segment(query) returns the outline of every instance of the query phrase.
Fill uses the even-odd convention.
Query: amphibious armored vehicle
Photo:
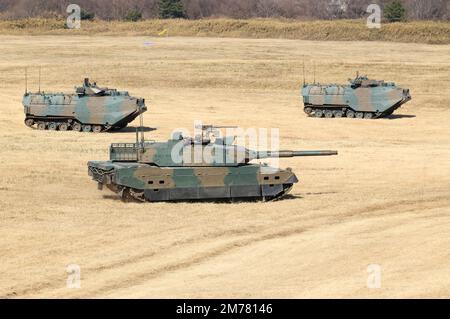
[[[98,87],[95,82],[92,85],[86,77],[82,86],[77,87],[74,94],[54,93],[43,93],[45,92],[32,93],[26,92],[23,98],[23,103],[25,115],[25,124],[30,127],[36,126],[39,130],[56,130],[65,131],[70,129],[74,131],[93,132],[97,133],[105,131],[124,128],[139,115],[147,110],[144,99],[130,96],[128,92],[124,91],[119,91],[115,89],[103,88]]]
[[[365,76],[361,76],[357,75],[355,79],[349,79],[350,85],[326,84],[305,84],[302,89],[302,93],[305,113],[310,116],[331,118],[335,117],[340,118],[345,116],[349,118],[361,118],[372,119],[385,117],[391,115],[393,112],[411,99],[410,91],[396,86],[395,83],[390,83],[382,81],[372,80]]]
[[[110,146],[110,161],[88,161],[88,173],[101,189],[105,186],[122,197],[123,201],[181,201],[190,200],[247,199],[274,200],[286,195],[298,180],[295,174],[289,169],[277,169],[269,166],[248,163],[252,160],[273,157],[322,156],[337,155],[337,151],[296,151],[256,152],[234,144],[234,137],[216,138],[213,142],[211,133],[219,128],[212,126],[202,126],[200,134],[194,138],[184,138],[181,133],[176,133],[168,142],[153,142],[141,140],[134,143],[115,143]]]

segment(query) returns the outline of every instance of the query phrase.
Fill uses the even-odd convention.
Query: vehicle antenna
[[[41,90],[41,66],[39,66],[39,76],[38,84],[39,86],[38,91],[40,94]]]
[[[139,152],[140,154],[139,149],[139,133],[138,129],[140,128],[136,127],[136,153],[138,162],[139,160]]]
[[[305,64],[304,55],[303,58],[303,85],[304,87],[306,83],[305,76]]]
[[[316,64],[314,60],[314,68],[313,72],[314,76],[314,84],[316,84]]]
[[[25,94],[29,93],[28,92],[27,87],[27,69],[25,66]]]
[[[140,115],[140,121],[141,137],[141,145],[143,149],[144,146],[144,142],[145,140],[144,133],[143,116],[142,112]]]
[[[142,112],[140,115],[140,125],[136,127],[136,144],[137,160],[140,161],[141,159],[141,152],[143,149],[144,140],[143,125],[143,121]],[[141,132],[141,141],[139,141],[139,129]]]

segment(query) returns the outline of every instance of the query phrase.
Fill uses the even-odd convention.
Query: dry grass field
[[[378,42],[319,42],[290,40],[171,37],[167,38],[133,37],[1,35],[0,40],[0,257],[0,297],[168,297],[277,297],[298,298],[321,297],[394,297],[450,297],[450,46]],[[145,125],[157,129],[147,133],[147,138],[165,140],[175,127],[192,128],[194,120],[223,125],[280,128],[282,149],[337,149],[340,153],[338,157],[281,159],[281,167],[293,167],[300,180],[287,199],[269,203],[187,203],[125,204],[105,190],[101,192],[87,174],[87,160],[106,159],[109,143],[134,140],[133,129],[118,133],[92,134],[68,132],[42,132],[25,127],[21,98],[24,91],[24,67],[29,66],[29,89],[37,90],[38,65],[42,67],[42,86],[44,90],[70,91],[87,76],[103,85],[129,90],[133,95],[145,97],[150,110],[144,115]],[[395,81],[412,91],[413,99],[388,120],[308,119],[301,109],[299,93],[303,57],[311,72],[313,61],[317,64],[316,78],[323,82],[343,82],[358,70],[375,78]],[[81,289],[68,289],[66,267],[69,263],[81,266]],[[380,264],[382,272],[381,289],[367,289],[369,264]]]
[[[240,20],[227,18],[190,20],[182,19],[150,19],[132,23],[121,21],[108,21],[98,20],[90,21],[82,20],[80,29],[66,29],[64,19],[45,19],[34,18],[18,20],[0,20],[0,35],[91,35],[114,36],[120,35],[133,36],[179,36],[245,38],[271,38],[304,40],[379,41],[437,44],[450,44],[450,22],[440,21],[416,21],[393,23],[383,23],[381,29],[373,29],[367,28],[365,20],[328,20],[306,21],[294,19],[275,19],[265,18]]]

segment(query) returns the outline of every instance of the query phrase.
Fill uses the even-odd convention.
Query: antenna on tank
[[[304,87],[306,83],[305,76],[305,61],[303,56],[303,85]]]
[[[38,91],[40,94],[41,90],[41,66],[39,66],[39,74],[38,87]]]
[[[143,121],[143,116],[141,112],[140,117],[140,123],[138,127],[136,127],[136,144],[137,160],[140,161],[141,157],[140,155],[144,148],[144,144],[145,138],[144,140]],[[141,137],[141,141],[139,141],[139,131],[140,129]]]
[[[314,81],[314,85],[316,82],[316,64],[314,60],[314,65],[313,63],[314,66],[313,71]]]
[[[28,92],[27,87],[27,69],[25,66],[25,94],[29,93]]]
[[[139,141],[139,129],[140,128],[136,127],[136,147],[138,147]]]
[[[143,119],[143,115],[141,112],[140,117],[140,121],[141,137],[141,144],[143,148],[145,140],[144,134]]]

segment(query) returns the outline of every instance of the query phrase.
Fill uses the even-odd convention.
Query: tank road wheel
[[[311,107],[305,107],[304,110],[305,113],[309,116],[312,114],[313,110]]]
[[[72,130],[78,132],[80,132],[82,127],[80,123],[75,122],[72,126]]]
[[[46,128],[46,123],[44,122],[38,122],[37,124],[37,128],[40,130],[45,130]]]
[[[321,110],[315,110],[314,112],[314,116],[317,118],[321,118],[323,115],[323,111]]]
[[[144,191],[139,192],[139,191],[126,187],[124,187],[119,193],[120,196],[123,202],[145,202]]]
[[[82,127],[82,131],[85,132],[90,132],[91,130],[91,125],[83,125]]]
[[[120,196],[122,201],[126,203],[127,202],[131,202],[133,201],[133,197],[132,197],[128,188],[123,188],[119,193]]]
[[[343,111],[335,111],[334,114],[335,117],[338,118],[342,118],[344,114]]]
[[[51,122],[50,124],[49,122],[48,129],[54,131],[57,129],[57,124],[53,122]]]
[[[362,112],[357,112],[355,115],[356,118],[359,119],[363,119],[364,117],[364,113]]]
[[[332,111],[331,110],[327,110],[326,112],[325,110],[324,116],[325,114],[325,118],[333,118],[333,114],[334,115]]]
[[[347,118],[354,118],[355,116],[355,112],[351,110],[347,110],[346,114]]]
[[[32,119],[26,119],[25,121],[25,125],[29,127],[32,127],[34,124],[34,120]]]
[[[66,123],[60,123],[58,127],[60,131],[67,131],[68,129],[68,124]]]
[[[145,190],[141,190],[141,191],[130,188],[129,190],[129,194],[132,196],[135,201],[141,202],[145,202],[144,191]]]
[[[364,114],[364,118],[367,119],[372,119],[373,118],[373,114],[371,112],[367,112]]]
[[[92,127],[92,131],[95,133],[100,133],[103,129],[104,128],[100,125],[95,125]]]

